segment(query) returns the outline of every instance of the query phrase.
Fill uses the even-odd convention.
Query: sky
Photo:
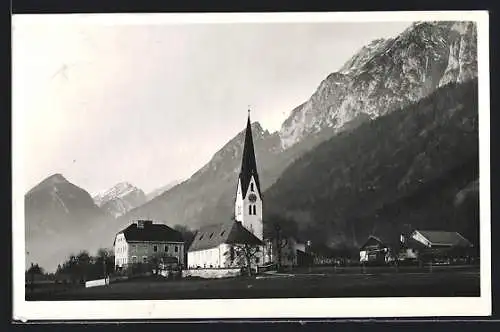
[[[12,42],[13,60],[13,115],[20,123],[14,133],[20,135],[22,144],[13,146],[22,154],[25,192],[50,175],[60,172],[71,182],[85,189],[92,195],[110,188],[117,183],[126,181],[148,192],[175,180],[188,178],[206,163],[228,141],[244,128],[249,105],[252,121],[258,121],[271,132],[278,130],[292,109],[308,99],[327,75],[339,69],[356,51],[374,39],[394,37],[409,26],[409,22],[350,23],[288,23],[174,24],[156,23],[130,24],[104,24],[95,20],[21,19],[15,16],[13,22]]]

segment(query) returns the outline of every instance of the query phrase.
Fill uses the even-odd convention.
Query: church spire
[[[248,110],[248,115],[243,152],[241,168],[239,178],[241,182],[242,192],[244,198],[253,175],[256,184],[259,195],[261,194],[260,188],[260,184],[258,176],[255,155],[252,133],[251,123],[250,118],[250,110]]]

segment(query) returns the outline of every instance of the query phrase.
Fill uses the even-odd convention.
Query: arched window
[[[249,214],[252,215],[252,205],[249,205]]]
[[[253,215],[256,215],[256,205],[253,205]]]
[[[251,183],[251,191],[254,192],[254,185],[255,184]]]

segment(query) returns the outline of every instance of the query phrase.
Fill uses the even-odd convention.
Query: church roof
[[[230,244],[243,244],[258,245],[262,243],[258,238],[242,226],[241,222],[235,221],[230,221],[224,223],[202,227],[198,230],[188,251],[195,251],[213,248],[218,246],[223,243]]]
[[[251,180],[252,176],[254,177],[259,195],[261,196],[260,182],[257,171],[257,167],[254,148],[251,125],[250,116],[248,116],[243,152],[241,168],[240,172],[239,177],[241,184],[243,197],[245,197]]]

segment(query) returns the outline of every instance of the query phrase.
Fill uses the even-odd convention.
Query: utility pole
[[[35,272],[34,269],[34,265],[35,264],[31,263],[30,274],[30,289],[32,294],[34,291],[34,276]]]
[[[279,224],[275,224],[276,239],[276,243],[277,261],[277,270],[280,271],[281,269],[281,240],[280,236],[281,230]]]
[[[103,257],[103,273],[105,280],[107,276],[106,265],[107,254],[108,253],[104,252]]]

